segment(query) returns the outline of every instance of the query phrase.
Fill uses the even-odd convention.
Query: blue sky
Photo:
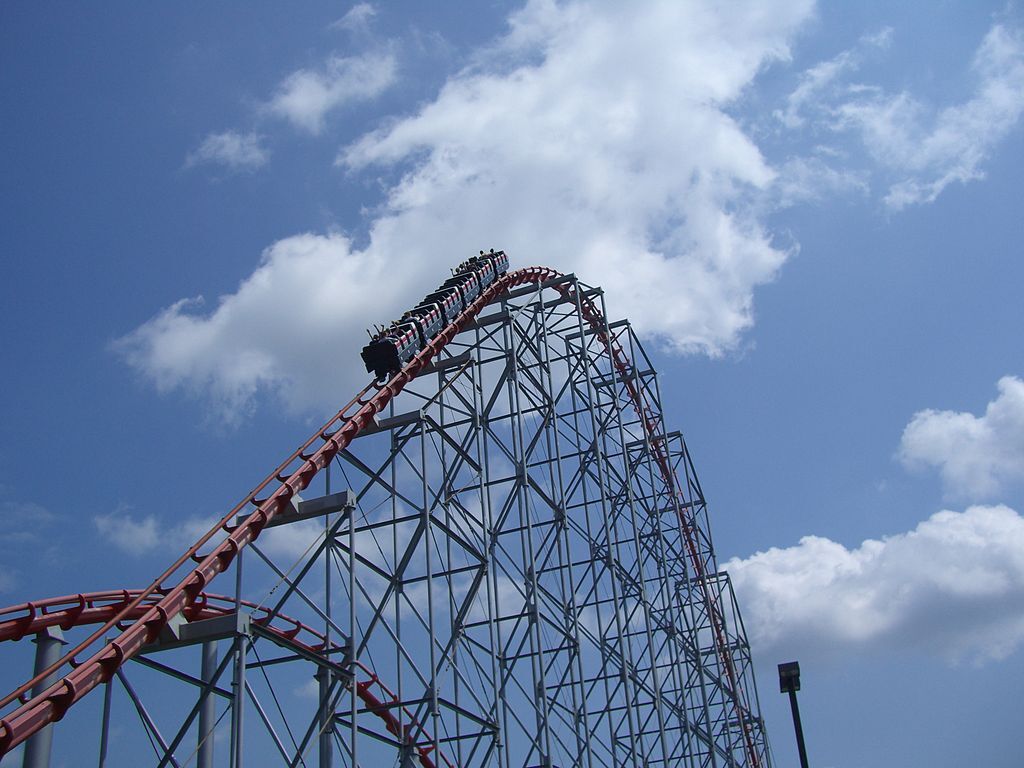
[[[1024,19],[1014,3],[815,4],[806,0],[718,4],[693,1],[628,5],[574,3],[217,5],[170,8],[112,2],[98,8],[9,3],[0,8],[2,341],[6,362],[0,416],[0,602],[142,583],[202,521],[238,498],[364,378],[355,362],[364,327],[392,316],[461,257],[479,247],[503,247],[517,266],[545,263],[605,288],[611,314],[631,318],[659,363],[668,418],[685,433],[709,498],[719,558],[733,573],[758,664],[762,701],[778,765],[796,761],[787,705],[775,687],[775,663],[799,657],[804,671],[802,703],[811,762],[820,766],[1020,764],[1014,728],[1024,637],[1024,384],[1020,185],[1024,159]]]

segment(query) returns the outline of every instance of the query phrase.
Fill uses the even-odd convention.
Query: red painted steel
[[[373,386],[368,385],[263,482],[145,590],[141,591],[124,614],[161,589],[161,584],[222,529],[226,531],[241,510],[251,504],[258,507],[183,578],[114,639],[110,641],[56,683],[30,699],[0,721],[0,756],[13,748],[47,724],[61,719],[70,707],[90,691],[110,679],[116,670],[156,638],[169,619],[189,607],[212,580],[226,569],[245,546],[255,540],[268,523],[285,508],[292,497],[306,488],[318,472],[326,467],[418,373],[421,369],[488,304],[512,287],[558,277],[558,273],[540,266],[511,272],[489,287],[395,376],[374,391],[367,401],[361,399]],[[112,617],[85,641],[64,656],[55,666],[61,667],[92,644],[123,618]],[[53,668],[45,670],[0,701],[0,708],[19,698],[52,672]],[[256,495],[276,481],[280,482],[269,498],[259,501]],[[303,462],[285,478],[280,475],[297,458]],[[318,440],[324,441],[310,456],[302,453]],[[354,405],[361,406],[351,415],[346,412]]]
[[[125,621],[139,618],[159,600],[159,594],[149,600],[137,601],[143,590],[120,590],[86,593],[23,603],[0,610],[0,641],[18,640],[51,627],[58,627],[63,630],[94,624],[105,623],[115,616]],[[387,730],[402,742],[414,748],[422,768],[437,768],[430,756],[434,746],[416,746],[410,735],[422,727],[408,707],[400,705],[397,696],[368,668],[357,662],[357,666],[367,675],[367,681],[357,681],[356,692],[368,710],[383,721]],[[251,611],[252,621],[291,643],[312,652],[321,652],[328,648],[328,641],[324,634],[295,619],[249,601],[239,600],[240,605]],[[196,601],[182,612],[189,622],[229,615],[237,610],[236,598],[202,592]],[[391,711],[397,707],[407,717],[404,727]],[[375,684],[390,702],[383,701],[369,689]],[[331,641],[329,650],[340,653],[344,648]],[[443,755],[438,755],[448,768],[455,768]],[[423,732],[429,742],[430,735],[423,728]]]
[[[422,370],[424,366],[487,306],[513,287],[554,280],[564,275],[547,267],[531,267],[506,274],[488,288],[399,372],[364,401],[362,397],[373,388],[369,384],[175,563],[117,615],[107,620],[93,635],[62,658],[55,667],[64,664],[145,603],[146,609],[121,633],[51,687],[28,700],[0,722],[0,755],[4,754],[44,726],[62,718],[70,706],[113,675],[117,668],[157,637],[170,618],[192,606],[209,583],[229,566],[236,555],[301,491]],[[677,499],[683,496],[658,428],[641,394],[629,378],[631,363],[623,348],[609,335],[605,318],[593,302],[562,282],[550,286],[569,301],[578,302],[584,317],[606,348],[623,381],[645,429],[662,477]],[[677,514],[696,580],[701,584],[714,631],[717,653],[729,681],[751,768],[760,766],[751,726],[742,706],[742,692],[724,627],[724,621],[707,584],[707,573],[696,536],[696,521],[688,519],[685,504],[677,504]],[[171,589],[163,590],[160,586],[190,557],[199,561],[195,569]],[[54,671],[51,667],[0,701],[0,708],[25,695],[40,680]],[[201,559],[195,555],[219,530],[230,531],[227,538]],[[258,507],[237,527],[229,527],[240,511],[250,505]],[[280,484],[267,499],[259,500],[256,496],[276,480]],[[303,463],[284,478],[282,473],[297,458]],[[318,440],[324,443],[310,455],[303,453]],[[162,596],[151,604],[144,602],[156,593]],[[361,406],[353,414],[346,412],[355,405]]]
[[[696,579],[701,586],[706,608],[711,619],[717,654],[725,670],[734,699],[735,710],[744,738],[744,745],[752,768],[760,768],[760,757],[755,746],[752,726],[742,704],[743,694],[728,641],[723,617],[710,591],[707,578],[708,574],[699,546],[696,521],[684,495],[666,449],[666,438],[662,436],[651,410],[647,405],[642,392],[636,388],[630,376],[631,362],[622,347],[607,332],[603,314],[585,297],[580,297],[582,314],[597,332],[598,337],[607,347],[616,369],[620,375],[643,426],[663,478],[676,500],[676,512]]]

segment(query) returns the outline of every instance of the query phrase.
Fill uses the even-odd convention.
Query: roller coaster
[[[758,702],[748,641],[728,576],[717,565],[703,493],[682,434],[665,426],[655,369],[628,321],[608,322],[602,291],[544,266],[509,271],[506,254],[492,251],[463,263],[448,281],[390,327],[379,329],[362,355],[374,378],[146,587],[44,598],[0,609],[0,643],[6,667],[23,664],[28,678],[0,700],[0,765],[199,766],[497,766],[504,768],[591,766],[770,767],[771,755]],[[234,587],[210,591],[217,577]]]

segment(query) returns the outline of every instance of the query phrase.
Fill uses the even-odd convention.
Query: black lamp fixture
[[[808,764],[799,710],[795,693],[800,690],[800,669],[797,661],[778,664],[780,692],[789,694],[790,701],[800,760],[801,768],[808,768]]]

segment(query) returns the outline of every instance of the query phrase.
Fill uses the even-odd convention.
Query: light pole
[[[780,687],[780,692],[789,694],[790,701],[800,760],[801,768],[808,768],[808,764],[796,693],[800,688],[800,671],[798,661],[778,664]]]

